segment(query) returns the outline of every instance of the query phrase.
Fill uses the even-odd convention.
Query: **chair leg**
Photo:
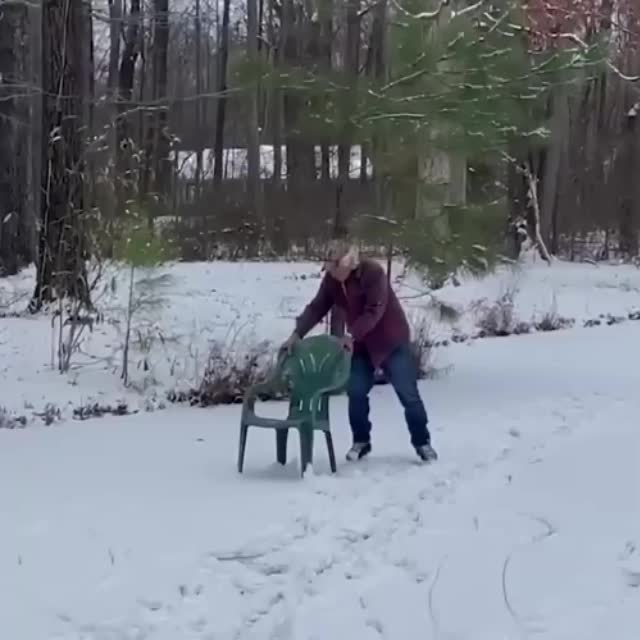
[[[239,446],[237,467],[239,473],[242,473],[243,469],[247,438],[249,425],[241,425],[240,432],[240,437]]]
[[[276,439],[277,461],[282,465],[286,465],[287,459],[287,449],[288,433],[288,429],[276,429]]]
[[[301,460],[300,459],[301,471],[301,476],[305,473],[307,466],[313,462],[313,429],[299,429],[300,442]]]
[[[330,431],[324,431],[328,451],[330,466],[332,473],[336,473],[337,469],[335,453],[333,444],[332,435]]]

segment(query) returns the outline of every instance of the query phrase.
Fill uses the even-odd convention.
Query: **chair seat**
[[[300,428],[303,421],[296,419],[288,419],[270,418],[253,415],[245,420],[245,425],[250,426],[261,427],[275,429]]]
[[[305,421],[304,419],[288,418],[285,419],[261,417],[256,415],[253,415],[245,420],[245,424],[249,426],[274,429],[286,429],[293,428],[300,429]],[[317,419],[313,429],[325,431],[330,428],[328,421]]]

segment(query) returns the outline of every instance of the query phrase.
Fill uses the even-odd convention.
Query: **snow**
[[[373,390],[374,452],[369,460],[350,466],[343,462],[336,477],[330,475],[325,451],[317,444],[314,473],[300,481],[295,459],[285,468],[276,467],[272,433],[250,432],[245,475],[234,472],[239,412],[234,406],[211,410],[175,408],[151,414],[0,432],[0,592],[0,624],[4,636],[24,640],[184,640],[288,638],[303,640],[346,638],[406,640],[411,638],[480,639],[537,637],[556,640],[636,639],[640,618],[640,591],[632,578],[640,569],[640,441],[635,350],[640,324],[632,324],[483,341],[452,347],[453,372],[423,385],[441,461],[428,468],[414,462],[398,404],[387,387]],[[336,398],[331,406],[338,451],[349,445],[344,398]]]
[[[155,407],[164,402],[166,390],[197,387],[214,344],[238,358],[264,341],[276,345],[290,333],[296,315],[317,290],[321,268],[314,263],[218,263],[169,264],[142,273],[136,279],[135,300],[145,299],[149,303],[134,316],[132,353],[130,358],[131,388],[123,389],[120,380],[129,271],[111,265],[94,300],[105,321],[83,332],[80,352],[73,355],[71,374],[62,377],[55,369],[55,332],[49,316],[0,320],[0,380],[3,390],[0,406],[19,415],[42,412],[48,403],[54,404],[65,417],[81,404],[127,401],[132,409]],[[459,287],[450,285],[432,295],[460,309],[460,317],[453,326],[441,321],[433,311],[429,291],[414,273],[405,273],[401,265],[394,265],[395,287],[414,323],[426,322],[433,340],[450,338],[453,333],[471,335],[477,332],[478,308],[482,302],[493,303],[506,292],[513,292],[516,320],[540,319],[551,311],[576,319],[577,323],[608,313],[623,316],[640,308],[640,270],[632,266],[589,265],[558,262],[551,267],[540,262],[504,268],[485,278],[463,277]],[[0,280],[0,311],[23,310],[34,287],[34,271],[28,270],[15,277]],[[445,368],[452,363],[448,350],[435,350],[435,366]]]
[[[640,271],[637,267],[602,264],[596,265],[557,261],[550,267],[538,259],[538,263],[502,268],[484,278],[464,278],[460,287],[448,286],[438,293],[438,298],[466,311],[459,325],[460,330],[470,332],[477,317],[472,311],[482,302],[492,303],[506,294],[513,294],[516,320],[527,321],[538,321],[549,313],[555,313],[559,316],[574,319],[580,324],[587,320],[596,319],[603,315],[626,316],[629,312],[640,309]]]
[[[333,638],[466,640],[538,637],[547,640],[635,640],[640,621],[640,443],[636,345],[640,336],[640,322],[475,341],[436,350],[436,365],[445,373],[421,384],[440,461],[431,467],[420,466],[411,452],[400,406],[388,387],[373,390],[374,448],[371,458],[353,466],[340,461],[350,442],[344,397],[332,400],[332,421],[339,461],[338,475],[331,476],[323,444],[317,441],[313,470],[300,480],[293,437],[287,467],[276,465],[273,433],[250,431],[244,475],[235,473],[240,408],[197,409],[171,405],[163,411],[80,422],[69,419],[71,408],[90,399],[109,403],[120,397],[146,408],[172,387],[197,381],[214,340],[241,354],[260,340],[281,341],[290,330],[295,315],[318,287],[319,266],[308,263],[217,263],[169,265],[141,274],[154,302],[135,319],[138,331],[164,335],[143,354],[136,349],[132,361],[134,387],[124,390],[117,375],[126,271],[114,268],[97,301],[106,321],[87,333],[71,374],[63,377],[50,368],[51,320],[44,316],[0,319],[0,406],[20,414],[55,403],[64,420],[46,428],[37,420],[28,429],[0,430],[0,627],[3,637],[19,640],[328,640]],[[474,329],[477,305],[513,291],[516,317],[527,321],[553,310],[580,322],[604,314],[625,315],[639,307],[640,271],[633,267],[557,263],[504,268],[486,278],[465,277],[433,295],[460,308],[461,316],[452,328],[432,314],[425,288],[414,273],[406,273],[394,284],[413,318],[428,317],[435,337]],[[33,285],[33,273],[0,281],[0,307],[20,308]],[[282,414],[283,404],[268,403],[265,412]],[[149,371],[136,367],[144,355]]]
[[[228,179],[237,179],[246,177],[248,168],[248,156],[246,148],[225,148],[223,152],[223,178]],[[176,164],[178,176],[186,180],[195,180],[197,165],[197,153],[192,150],[180,150],[174,153],[173,159]],[[274,145],[260,145],[260,174],[263,179],[269,179],[274,176],[275,154]],[[349,168],[349,178],[354,179],[360,179],[362,154],[360,145],[352,145],[350,149]],[[203,179],[212,181],[215,164],[214,150],[206,147],[203,151]],[[331,178],[337,178],[339,174],[338,157],[338,145],[329,145],[329,174]],[[287,150],[285,144],[281,148],[281,180],[287,180]],[[322,151],[320,146],[314,146],[315,167],[319,177],[322,167]],[[368,158],[366,169],[368,177],[372,175],[372,164]]]

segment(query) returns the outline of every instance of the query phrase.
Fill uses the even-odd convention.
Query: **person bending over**
[[[334,305],[345,311],[348,332],[343,339],[344,345],[352,354],[350,375],[347,388],[349,420],[354,441],[346,456],[348,461],[360,460],[371,452],[371,424],[369,416],[369,395],[374,383],[374,375],[377,367],[383,370],[402,404],[412,444],[418,456],[425,462],[435,461],[438,456],[431,443],[427,413],[418,389],[418,364],[411,348],[409,324],[399,301],[391,287],[383,267],[376,261],[360,257],[357,246],[343,240],[331,243],[325,263],[325,274],[316,295],[297,318],[295,329],[283,346],[290,353],[296,342],[302,339],[327,315]]]

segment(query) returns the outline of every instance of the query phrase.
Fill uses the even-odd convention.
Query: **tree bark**
[[[59,297],[67,296],[90,306],[90,296],[85,265],[86,247],[83,227],[84,163],[82,105],[87,93],[85,56],[89,55],[84,46],[86,22],[82,3],[65,0],[43,0],[42,39],[43,88],[44,96],[42,124],[43,133],[42,197],[38,258],[37,281],[31,306],[35,311],[44,303]]]
[[[170,150],[170,138],[168,128],[168,106],[167,101],[168,71],[169,21],[169,0],[154,0],[153,8],[152,91],[153,106],[149,119],[150,123],[146,135],[145,164],[140,194],[144,199],[152,191],[155,198],[166,207],[166,201],[169,191],[171,171]],[[146,213],[149,227],[153,229],[153,221],[155,214],[155,208],[149,201]]]
[[[274,168],[272,180],[277,189],[281,185],[282,173],[282,92],[277,85],[273,88],[271,98],[271,121],[272,136],[274,151]],[[275,42],[276,38],[276,32],[274,24],[274,17],[276,0],[269,0],[269,38],[274,45],[273,66],[276,77],[281,67],[283,46],[284,46],[283,37],[284,31],[281,26],[277,43]],[[276,85],[280,84],[277,77]]]
[[[114,221],[118,215],[117,180],[118,138],[117,132],[118,112],[118,73],[120,61],[121,45],[121,32],[123,25],[123,11],[122,0],[109,0],[109,32],[110,36],[109,59],[107,81],[107,95],[109,102],[110,121],[108,135],[108,146],[109,150],[108,165],[111,179],[108,191],[108,202],[107,209],[104,213],[106,220],[106,250],[108,256],[112,254],[112,229]]]
[[[196,111],[196,172],[195,176],[196,190],[196,200],[200,199],[203,168],[204,133],[203,128],[202,105],[202,62],[201,58],[202,40],[202,28],[201,5],[200,0],[195,0],[195,77],[195,83],[196,99],[195,103]]]
[[[347,184],[350,174],[351,147],[353,143],[353,136],[352,127],[349,121],[354,109],[353,98],[357,81],[359,69],[360,33],[360,0],[348,0],[346,4],[346,34],[344,60],[344,74],[347,83],[352,86],[353,93],[347,91],[344,99],[342,119],[343,118],[341,139],[338,149],[338,166],[339,180],[343,188]],[[340,224],[346,224],[342,220]]]
[[[540,210],[540,218],[541,233],[543,238],[554,254],[558,252],[558,245],[554,222],[557,216],[558,199],[558,193],[562,186],[561,173],[568,137],[567,133],[570,129],[569,107],[567,93],[565,87],[557,87],[552,90],[551,103],[551,115],[552,121],[551,130],[558,133],[551,136],[545,154],[546,158],[542,181],[543,189]],[[559,132],[565,131],[564,136]]]
[[[638,256],[638,238],[639,230],[638,219],[638,191],[637,183],[639,175],[640,164],[638,160],[639,150],[639,130],[638,121],[640,117],[640,103],[636,103],[627,111],[624,121],[623,136],[621,141],[622,167],[624,167],[624,176],[619,213],[620,250],[626,259]]]
[[[133,106],[133,94],[136,64],[140,52],[141,8],[140,0],[131,0],[129,13],[125,20],[126,24],[124,39],[124,47],[118,75],[117,117],[116,128],[117,141],[116,178],[117,210],[118,214],[123,213],[126,207],[126,203],[133,195],[135,182],[134,177],[134,149],[133,130],[131,124],[133,116],[130,112]]]
[[[0,160],[0,275],[13,275],[22,267],[32,261],[34,254],[29,228],[33,226],[30,220],[32,213],[28,205],[26,187],[28,176],[29,151],[28,144],[28,97],[23,87],[27,84],[25,44],[28,14],[26,6],[10,3],[3,6],[0,21],[0,146],[2,153]]]
[[[251,251],[256,251],[259,237],[263,226],[261,202],[260,159],[260,147],[259,124],[258,120],[260,93],[258,47],[258,8],[255,0],[247,0],[247,58],[252,76],[255,80],[249,96],[249,120],[247,130],[247,187],[249,211],[248,220],[252,230]]]
[[[321,67],[329,75],[333,66],[332,61],[333,41],[334,37],[333,30],[333,22],[334,0],[320,0],[319,14],[320,26],[320,45]],[[321,180],[328,185],[331,179],[331,141],[330,137],[325,137],[329,139],[323,140],[321,146],[321,167],[320,174]]]
[[[82,132],[85,142],[84,147],[86,155],[86,169],[84,183],[85,192],[84,197],[84,205],[87,210],[93,210],[96,205],[96,189],[97,179],[96,146],[92,142],[98,137],[95,128],[95,101],[96,97],[95,84],[95,58],[92,7],[92,0],[83,0],[84,22],[84,49],[89,54],[84,56],[82,72],[85,78],[86,86],[86,92],[83,102],[83,113],[82,120],[84,125]]]
[[[224,0],[222,23],[218,55],[219,65],[218,72],[216,125],[215,130],[214,153],[214,168],[213,173],[214,185],[219,185],[223,179],[224,167],[224,139],[226,115],[226,109],[227,99],[226,95],[227,87],[227,76],[229,49],[230,0]]]

